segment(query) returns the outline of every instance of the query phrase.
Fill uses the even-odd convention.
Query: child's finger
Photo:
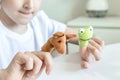
[[[89,66],[89,62],[85,60],[82,60],[81,63],[81,67],[84,68],[88,68]]]
[[[83,59],[87,61],[88,61],[87,56],[87,52],[86,54],[87,50],[87,46],[80,46],[80,55],[81,59]]]
[[[49,75],[53,67],[53,64],[51,55],[44,55],[44,59],[46,67],[46,73]]]
[[[40,70],[42,65],[42,61],[35,55],[30,52],[25,52],[25,55],[26,53],[29,57],[33,58],[33,62],[34,66],[33,64],[33,69],[27,72],[28,77],[29,76],[32,76],[38,74]]]
[[[14,59],[17,64],[19,64],[19,65],[22,69],[24,67],[24,70],[31,70],[33,67],[33,59],[27,55],[22,53],[17,53]],[[23,64],[24,66],[22,66]]]
[[[102,47],[104,46],[104,41],[100,38],[94,35],[95,36],[91,39],[93,40],[97,43]]]
[[[53,63],[51,54],[47,52],[40,52],[36,54],[43,62],[44,65],[45,63],[46,69],[46,73],[49,74],[50,74],[51,71],[53,67]]]
[[[97,48],[90,44],[89,43],[88,48],[91,54],[94,54],[92,55],[96,58],[94,59],[98,61],[99,59],[100,61],[100,57],[99,52]]]
[[[96,50],[97,48],[100,52],[102,50],[102,46],[95,42],[96,41],[90,40],[89,43],[90,44],[94,46],[95,48],[96,46]]]
[[[7,69],[7,75],[8,73],[10,78],[11,77],[10,79],[13,80],[17,80],[19,77],[20,79],[21,80],[21,79],[26,72],[27,71],[32,70],[34,64],[33,63],[33,59],[27,55],[23,53],[20,52],[16,54],[10,64],[7,68],[6,71]],[[13,75],[15,77],[12,77]],[[12,79],[12,78],[13,78],[14,79]]]

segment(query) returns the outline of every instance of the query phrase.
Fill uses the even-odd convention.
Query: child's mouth
[[[27,16],[28,15],[32,15],[33,13],[34,12],[29,12],[19,11],[19,13],[20,13]]]

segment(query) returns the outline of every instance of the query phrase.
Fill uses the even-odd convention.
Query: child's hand
[[[89,58],[90,54],[92,54],[96,61],[100,60],[100,54],[99,53],[104,45],[104,43],[101,39],[96,36],[92,36],[94,37],[90,40],[89,41],[88,46],[84,47],[80,46],[80,50],[81,62],[81,66],[84,68],[88,68],[89,66]]]
[[[41,73],[45,66],[46,68],[46,73],[49,74],[50,74],[50,73],[52,69],[52,63],[53,65],[52,60],[52,58],[50,54],[51,53],[43,52],[27,52],[23,53],[17,53],[11,62],[7,69],[3,70],[4,74],[2,75],[5,75],[5,80],[34,80],[38,78],[38,77]]]

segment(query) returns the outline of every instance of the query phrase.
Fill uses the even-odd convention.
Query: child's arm
[[[5,75],[5,70],[4,69],[0,69],[0,80],[5,80],[6,74]]]

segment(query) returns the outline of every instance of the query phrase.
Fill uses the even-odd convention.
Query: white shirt
[[[40,51],[42,46],[43,46],[48,39],[48,38],[52,36],[52,34],[58,31],[60,31],[64,32],[66,28],[66,25],[63,24],[54,20],[48,18],[48,17],[43,11],[39,11],[36,15],[31,21],[28,25],[28,27],[27,32],[21,35],[11,31],[7,28],[0,22],[0,68],[6,68],[9,64],[17,52],[34,51]]]

